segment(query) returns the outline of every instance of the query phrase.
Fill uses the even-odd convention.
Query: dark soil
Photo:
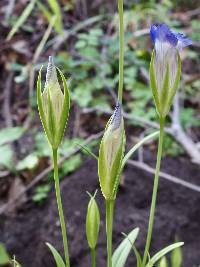
[[[1,218],[0,227],[0,235],[1,239],[6,245],[11,255],[15,254],[18,261],[25,267],[55,267],[54,261],[44,242],[47,241],[55,245],[58,250],[62,252],[62,244],[56,202],[53,189],[48,198],[39,208],[31,203],[23,204],[23,209],[19,210],[16,216],[11,218],[9,217]],[[192,267],[200,263],[200,194],[183,187],[161,179],[159,189],[158,202],[152,243],[151,248],[151,254],[161,248],[173,242],[176,236],[180,240],[185,242],[184,251],[184,262],[183,267]],[[69,237],[71,261],[72,266],[85,267],[90,265],[90,261],[89,252],[85,236],[85,217],[88,200],[87,191],[93,192],[98,188],[97,165],[95,160],[86,160],[85,164],[75,173],[61,181],[61,186],[64,210],[67,222],[67,228]],[[122,240],[121,232],[128,232],[136,227],[140,227],[140,233],[136,244],[141,252],[144,248],[149,213],[153,181],[152,176],[143,171],[128,166],[125,171],[125,185],[119,192],[116,205],[114,224],[114,247]],[[173,158],[164,158],[162,165],[162,170],[200,185],[200,167],[192,164],[184,158],[175,159]],[[98,202],[101,208],[101,228],[97,254],[97,266],[106,267],[105,217],[104,202],[100,192],[98,194]],[[133,255],[131,255],[126,266],[133,266]],[[151,154],[148,161],[154,165],[154,161],[150,160]]]

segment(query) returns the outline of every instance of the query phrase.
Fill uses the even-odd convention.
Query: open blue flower
[[[154,44],[155,52],[155,57],[153,61],[153,70],[155,78],[156,89],[158,92],[154,91],[154,95],[157,94],[158,96],[156,101],[159,103],[160,109],[164,110],[162,114],[166,115],[167,105],[168,107],[170,102],[173,97],[178,85],[177,81],[180,70],[178,66],[180,58],[178,53],[182,48],[192,44],[192,41],[184,35],[180,33],[176,33],[170,30],[170,28],[166,24],[162,23],[160,24],[155,24],[151,26],[150,31],[150,35],[152,40]],[[165,82],[166,74],[168,76],[167,89]],[[160,106],[166,101],[164,108]]]
[[[151,26],[150,32],[151,38],[155,46],[156,46],[156,42],[165,42],[174,47],[180,49],[187,46],[192,44],[192,41],[185,36],[184,34],[171,31],[167,25],[163,23],[159,24],[155,24]]]

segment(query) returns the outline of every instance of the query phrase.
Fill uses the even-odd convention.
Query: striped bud
[[[51,144],[52,148],[57,149],[60,144],[61,143],[68,117],[69,112],[70,102],[69,92],[66,80],[62,72],[58,69],[61,78],[63,83],[64,93],[62,90],[58,81],[57,72],[56,68],[53,61],[53,57],[49,57],[49,61],[46,76],[46,80],[43,92],[42,93],[41,86],[41,69],[38,77],[37,88],[37,99],[39,112],[42,123],[49,142]]]
[[[100,145],[98,165],[98,171],[101,189],[104,196],[106,200],[114,200],[116,197],[116,193],[118,188],[121,168],[124,151],[125,142],[124,123],[122,113],[122,108],[120,103],[118,103],[113,114],[110,119],[105,130],[105,132]]]

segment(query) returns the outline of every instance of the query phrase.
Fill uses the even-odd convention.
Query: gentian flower
[[[114,200],[116,196],[116,192],[118,187],[120,174],[124,152],[125,141],[124,124],[122,113],[122,107],[120,103],[118,103],[113,114],[108,122],[106,127],[105,132],[100,145],[98,165],[98,171],[101,189],[104,196],[106,200]]]
[[[158,113],[160,117],[165,117],[168,112],[177,89],[180,80],[181,70],[181,62],[180,58],[179,53],[182,48],[192,44],[192,41],[182,34],[171,31],[167,25],[163,23],[152,25],[150,31],[150,35],[154,45],[154,49],[150,66],[150,80],[157,109]]]

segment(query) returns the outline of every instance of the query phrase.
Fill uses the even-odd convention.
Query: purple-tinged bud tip
[[[113,131],[119,128],[121,124],[122,116],[122,107],[120,103],[118,102],[115,108],[115,111],[114,111],[110,124],[112,132]]]

